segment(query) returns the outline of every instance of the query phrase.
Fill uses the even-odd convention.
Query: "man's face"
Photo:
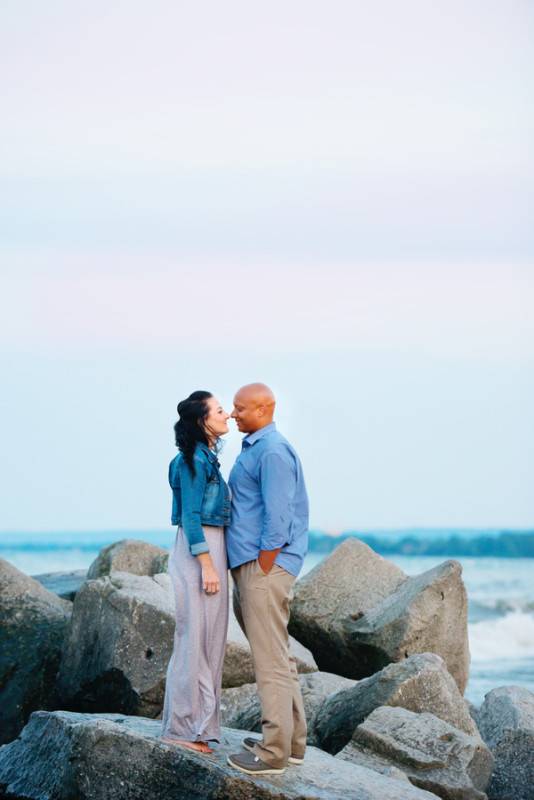
[[[234,398],[234,407],[231,416],[236,422],[239,431],[245,433],[253,433],[261,427],[262,409],[254,399],[238,392]]]

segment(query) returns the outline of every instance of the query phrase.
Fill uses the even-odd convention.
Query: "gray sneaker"
[[[281,768],[277,768],[271,767],[252,753],[247,752],[245,753],[234,754],[227,757],[227,763],[231,766],[245,773],[252,775],[260,775],[281,774],[285,772],[285,767]]]
[[[247,750],[253,753],[255,744],[261,743],[261,740],[257,739],[253,737],[246,737],[242,742],[242,746]],[[292,754],[288,757],[288,763],[294,765],[302,765],[304,762],[304,756],[299,756]]]

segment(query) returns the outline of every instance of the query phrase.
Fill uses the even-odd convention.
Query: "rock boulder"
[[[54,689],[56,675],[59,665],[63,641],[72,609],[72,604],[48,591],[37,581],[21,572],[8,562],[0,558],[0,688],[1,692],[0,713],[0,742],[7,742],[16,737],[25,723],[31,711],[40,708],[53,708],[56,700]]]
[[[368,546],[356,538],[349,538],[342,543],[325,559],[295,584],[289,627],[289,632],[299,641],[311,650],[320,670],[335,673],[350,678],[366,677],[369,673],[353,656],[347,648],[343,628],[343,621],[347,618],[357,619],[390,594],[406,580],[406,575],[400,569],[377,554]]]
[[[414,712],[429,712],[470,735],[478,735],[476,726],[469,713],[469,709],[457,686],[440,657],[431,653],[416,654],[398,663],[392,663],[376,674],[336,693],[326,698],[313,719],[313,740],[321,747],[331,753],[336,753],[349,742],[355,729],[379,706],[398,706]]]
[[[462,567],[457,561],[447,561],[432,569],[404,581],[391,593],[358,619],[348,617],[343,620],[343,637],[354,663],[361,663],[367,673],[371,674],[391,662],[396,662],[416,653],[433,652],[441,656],[463,695],[467,682],[470,661],[467,628],[467,595],[462,579]]]
[[[169,575],[141,576],[124,572],[115,572],[110,576],[87,581],[76,595],[71,625],[65,643],[58,679],[58,687],[64,708],[83,711],[111,711],[155,717],[161,710],[164,694],[166,671],[172,651],[175,625],[174,602]]]
[[[467,633],[467,597],[458,562],[448,561],[420,575],[408,578],[400,569],[377,554],[367,545],[355,538],[349,538],[337,547],[332,554],[296,583],[289,626],[290,633],[311,650],[321,670],[357,679],[368,677],[392,662],[396,662],[416,653],[435,652],[443,658],[462,693],[468,681],[469,653]]]
[[[375,769],[394,767],[403,771],[414,785],[432,792],[445,800],[486,800],[484,792],[490,778],[493,762],[492,754],[479,737],[470,736],[431,714],[426,713],[418,714],[399,707],[379,707],[355,731],[351,742],[338,754],[338,758]]]
[[[515,686],[506,686],[489,691],[477,715],[481,735],[493,753],[495,760],[495,768],[487,793],[492,800],[534,800],[534,694],[526,689]]]
[[[169,552],[157,546],[140,540],[126,539],[116,542],[102,549],[89,568],[87,575],[87,579],[94,579],[109,575],[113,572],[126,572],[138,575],[145,575],[152,576],[167,571]]]
[[[255,777],[236,771],[227,764],[227,755],[240,751],[242,739],[248,732],[224,729],[221,744],[210,757],[158,741],[162,725],[155,720],[111,714],[91,715],[58,711],[33,713],[19,740],[0,748],[0,795],[36,800],[71,800],[75,797],[79,800],[203,800],[310,800],[434,800],[436,796],[396,779],[392,779],[363,767],[337,759],[315,748],[309,748],[302,768],[289,767],[283,775]]]

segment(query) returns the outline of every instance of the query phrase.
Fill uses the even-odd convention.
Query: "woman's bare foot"
[[[199,752],[205,753],[209,753],[213,752],[205,743],[201,742],[193,742],[189,741],[181,740],[170,739],[162,737],[161,740],[166,743],[181,746],[194,751]]]

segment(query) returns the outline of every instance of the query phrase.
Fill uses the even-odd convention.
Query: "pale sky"
[[[196,388],[208,388],[230,409],[234,390],[253,379],[269,382],[278,394],[278,425],[300,452],[310,493],[312,526],[328,529],[422,526],[534,527],[534,253],[532,229],[533,159],[533,6],[526,2],[273,2],[264,8],[250,3],[94,2],[85,7],[63,1],[4,2],[0,32],[0,87],[3,99],[0,132],[0,346],[2,458],[0,462],[0,530],[75,530],[165,527],[171,511],[165,469],[174,452],[172,433],[176,403]],[[239,436],[233,429],[221,457],[226,474],[239,448]]]

